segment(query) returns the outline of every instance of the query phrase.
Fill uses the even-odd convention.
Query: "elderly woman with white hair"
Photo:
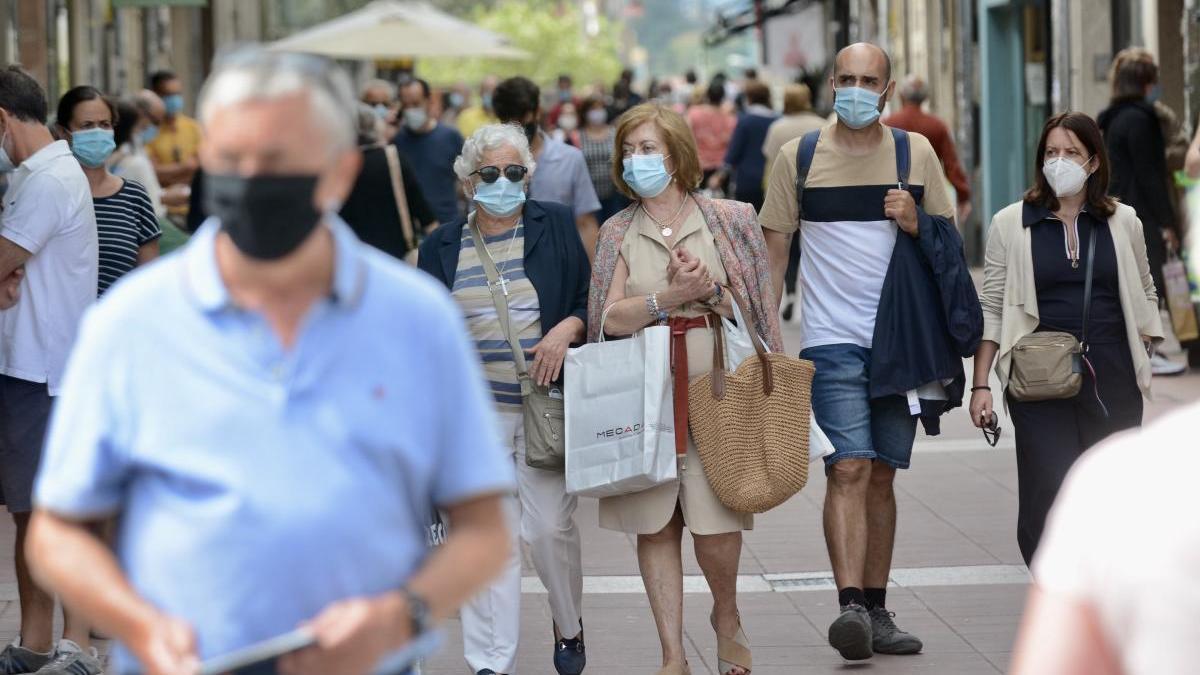
[[[418,265],[444,283],[460,305],[481,359],[501,425],[502,442],[511,447],[518,476],[518,493],[509,502],[513,519],[520,519],[520,538],[530,547],[533,563],[548,592],[554,623],[554,666],[559,675],[578,675],[585,663],[581,613],[582,581],[579,532],[574,520],[576,498],[565,493],[564,474],[527,465],[521,387],[509,335],[517,337],[531,378],[539,387],[559,384],[566,352],[571,343],[583,343],[590,278],[588,259],[569,206],[526,199],[529,182],[535,167],[526,137],[520,126],[495,124],[481,127],[466,141],[454,169],[474,207],[465,220],[445,224],[423,242]],[[519,546],[514,548],[502,578],[462,610],[465,657],[475,673],[514,673],[520,621],[521,563]],[[496,306],[506,307],[508,316],[502,320]]]

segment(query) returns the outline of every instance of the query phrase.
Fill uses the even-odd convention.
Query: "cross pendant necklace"
[[[504,267],[507,267],[510,261],[512,250],[516,240],[521,221],[519,220],[513,225],[513,234],[504,256],[504,260],[497,270],[498,279],[494,284],[489,282],[489,287],[499,286],[505,298],[509,297],[509,293],[508,286],[509,282],[504,273]],[[487,246],[486,240],[484,243],[483,250],[479,254],[486,255],[493,262],[493,266],[495,266],[494,258]],[[482,231],[480,231],[480,236],[482,240]]]
[[[508,285],[508,281],[506,277],[501,274],[498,279],[495,285],[499,286],[504,296],[507,297],[509,296]]]

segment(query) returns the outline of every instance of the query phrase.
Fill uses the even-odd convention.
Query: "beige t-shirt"
[[[1194,404],[1147,428],[1109,441],[1087,452],[1069,473],[1048,520],[1047,527],[1032,569],[1036,583],[1047,593],[1084,603],[1095,611],[1102,631],[1121,664],[1121,670],[1129,675],[1196,672],[1195,644],[1197,635],[1196,617],[1200,617],[1200,518],[1196,516],[1195,478],[1200,472],[1200,456],[1194,436],[1200,419],[1200,405]]]
[[[851,344],[871,349],[879,301],[899,227],[884,215],[884,201],[889,190],[898,188],[894,138],[884,127],[881,142],[873,152],[860,156],[844,153],[828,139],[834,124],[823,127],[805,185],[805,220],[800,226],[796,196],[796,160],[800,139],[792,140],[783,146],[771,172],[765,202],[759,216],[762,228],[787,233],[801,229],[800,264],[802,349],[835,344]],[[909,189],[926,213],[953,218],[954,208],[946,192],[941,164],[927,139],[913,132],[910,137]]]

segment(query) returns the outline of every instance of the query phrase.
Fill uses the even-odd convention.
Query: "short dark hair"
[[[527,78],[520,76],[516,76],[505,80],[499,83],[493,93],[493,109],[501,123],[522,122],[527,115],[538,111],[540,98],[540,91],[537,85]]]
[[[11,115],[24,122],[34,122],[45,124],[48,112],[48,106],[44,90],[32,76],[18,66],[12,65],[0,71],[0,107]]]
[[[403,89],[411,86],[415,84],[420,86],[424,97],[428,100],[431,99],[431,88],[427,81],[421,78],[415,78],[415,77],[401,83],[399,88]]]
[[[707,86],[706,97],[708,102],[713,105],[719,105],[726,99],[726,94],[723,80],[715,79]]]
[[[685,79],[688,84],[696,84],[698,80],[697,74],[694,69],[689,69],[685,75]]]
[[[580,106],[580,112],[585,114],[592,109],[597,108],[608,110],[604,100],[601,96],[593,94],[583,100]]]
[[[114,126],[118,123],[119,117],[117,109],[113,102],[95,87],[88,85],[81,85],[68,90],[59,100],[56,115],[56,122],[62,128],[68,130],[74,111],[78,105],[86,101],[99,100],[103,101],[109,110]]]
[[[757,79],[758,75],[756,68],[747,68],[744,72],[744,78],[749,80],[753,80]]]
[[[161,93],[162,86],[169,81],[178,79],[176,73],[167,69],[161,69],[150,74],[149,79],[150,89],[157,93]]]
[[[747,104],[758,104],[771,107],[771,93],[769,88],[759,80],[749,80],[744,87],[744,93]]]
[[[122,98],[116,102],[117,119],[114,124],[114,141],[118,147],[130,141],[134,129],[141,117],[140,109],[136,103],[128,99]]]
[[[1098,162],[1096,171],[1089,176],[1085,187],[1087,208],[1095,217],[1106,218],[1112,215],[1117,203],[1107,194],[1110,180],[1110,167],[1105,145],[1099,126],[1090,116],[1079,112],[1066,112],[1052,117],[1047,121],[1041,134],[1035,159],[1034,184],[1024,195],[1023,201],[1055,211],[1060,207],[1059,200],[1042,171],[1049,134],[1053,129],[1062,128],[1073,133]]]

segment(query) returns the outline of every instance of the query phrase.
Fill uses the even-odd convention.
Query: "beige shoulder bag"
[[[408,206],[406,193],[403,183],[403,179],[398,151],[394,144],[388,143],[384,146],[394,198],[399,212],[402,235],[407,248],[404,260],[409,264],[416,265],[418,252],[418,246]]]
[[[1096,235],[1094,229],[1089,238],[1085,276],[1082,331],[1082,340],[1078,340],[1070,332],[1052,331],[1035,332],[1021,338],[1013,347],[1011,374],[1007,389],[1015,401],[1028,402],[1072,398],[1081,391],[1086,357],[1088,321],[1091,301]]]

